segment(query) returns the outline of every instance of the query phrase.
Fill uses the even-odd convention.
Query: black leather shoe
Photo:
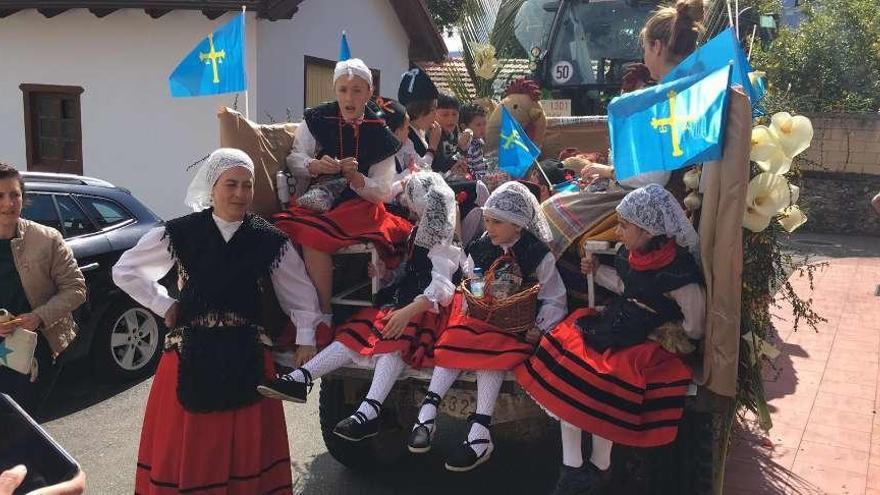
[[[379,431],[380,422],[378,417],[371,420],[363,418],[363,422],[355,416],[349,416],[338,423],[332,432],[339,437],[352,442],[358,442],[377,435]],[[354,413],[357,415],[363,413]]]
[[[305,382],[298,382],[288,375],[282,375],[278,378],[269,380],[265,380],[257,387],[257,391],[264,396],[270,398],[289,401],[297,403],[306,403],[307,397],[313,386],[311,374],[303,368],[299,368],[306,380]]]
[[[408,448],[410,452],[419,454],[428,453],[431,449],[431,445],[436,429],[436,415],[434,419],[429,419],[423,422],[417,420],[416,424],[411,432],[408,443]],[[422,403],[422,407],[426,405],[433,405],[436,409],[442,399],[438,394],[429,391],[424,399]]]
[[[560,475],[555,489],[551,495],[600,495],[604,477],[602,472],[593,464],[589,461],[585,461],[583,466],[576,468],[563,465],[560,470]]]
[[[364,413],[357,411],[352,415],[340,421],[333,430],[334,434],[339,437],[352,442],[358,442],[377,435],[379,431],[380,421],[381,403],[368,398],[363,401],[376,411],[376,417],[372,419],[368,419]]]
[[[453,450],[448,456],[444,467],[449,471],[456,472],[466,472],[475,468],[489,460],[494,449],[494,445],[490,439],[476,439],[472,441],[466,440]],[[478,414],[473,414],[468,418],[470,422],[475,422],[480,424],[489,429],[491,425],[491,417],[486,415]],[[479,455],[472,446],[476,445],[487,445],[487,448]]]

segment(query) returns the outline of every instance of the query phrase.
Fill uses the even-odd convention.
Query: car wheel
[[[156,315],[129,299],[125,298],[113,303],[98,324],[94,343],[92,349],[92,355],[98,370],[99,376],[106,376],[116,381],[125,381],[138,379],[149,375],[154,371],[162,352],[165,332],[164,324]]]

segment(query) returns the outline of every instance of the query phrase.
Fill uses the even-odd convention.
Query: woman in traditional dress
[[[433,365],[433,345],[439,333],[445,328],[455,288],[453,277],[460,265],[462,250],[453,244],[456,209],[454,194],[438,173],[420,171],[407,178],[404,194],[406,206],[420,219],[409,235],[406,261],[398,279],[377,295],[377,307],[364,309],[336,328],[335,341],[300,368],[260,386],[259,391],[269,397],[304,403],[314,380],[352,362],[375,367],[374,377],[367,395],[354,414],[342,420],[333,430],[333,434],[350,441],[360,441],[378,434],[380,409],[404,367],[420,368]]]
[[[406,220],[387,212],[383,204],[390,199],[392,182],[395,175],[395,155],[401,145],[368,103],[373,91],[372,74],[362,60],[354,58],[338,62],[334,72],[334,88],[336,100],[306,110],[296,132],[294,145],[287,159],[287,165],[294,177],[303,179],[308,188],[289,209],[273,217],[277,227],[289,235],[293,243],[301,247],[307,270],[317,291],[325,325],[331,325],[332,269],[331,254],[347,246],[361,242],[371,242],[389,266],[396,265],[399,247],[404,243],[411,226]],[[294,366],[300,366],[314,356],[316,351],[314,339],[307,338],[304,345],[299,346],[294,357]]]
[[[675,198],[661,186],[654,184],[630,192],[617,207],[619,219],[618,234],[624,244],[610,265],[598,265],[594,257],[585,258],[581,268],[587,273],[595,273],[595,281],[616,294],[600,314],[587,308],[577,310],[541,341],[534,356],[516,369],[518,383],[549,413],[561,421],[563,464],[555,495],[603,493],[604,474],[609,469],[613,442],[635,447],[654,447],[674,442],[692,372],[679,355],[667,351],[657,341],[647,339],[653,330],[670,325],[679,326],[689,339],[699,339],[705,331],[706,300],[698,260],[698,236]],[[582,430],[593,435],[590,462],[584,462],[581,448]]]
[[[472,245],[464,268],[465,272],[472,275],[475,267],[487,271],[498,260],[496,273],[518,271],[521,276],[520,287],[512,288],[509,293],[541,284],[537,296],[540,308],[533,328],[524,333],[515,333],[469,316],[463,315],[456,309],[434,347],[435,366],[429,388],[410,437],[409,448],[412,453],[429,452],[436,429],[435,420],[439,403],[463,370],[477,371],[477,396],[476,413],[468,420],[472,423],[466,440],[448,455],[445,466],[447,470],[459,472],[468,471],[488,460],[493,450],[490,432],[491,416],[506,373],[530,356],[541,334],[553,328],[567,313],[564,287],[555,266],[555,259],[545,246],[550,234],[536,198],[528,188],[519,182],[508,182],[497,188],[488,198],[483,209],[487,232]],[[461,305],[453,303],[453,309]]]
[[[211,154],[201,166],[189,187],[186,203],[197,212],[174,219],[148,232],[135,247],[124,253],[113,269],[113,281],[131,297],[164,318],[169,331],[147,403],[138,456],[135,492],[141,494],[201,493],[246,495],[292,493],[290,461],[282,404],[262,398],[255,389],[264,377],[275,375],[268,339],[261,324],[261,291],[265,283],[271,283],[282,308],[305,335],[312,334],[321,316],[316,293],[299,256],[284,233],[248,211],[253,199],[253,162],[243,151],[222,147]],[[175,301],[158,282],[177,264],[181,294]]]

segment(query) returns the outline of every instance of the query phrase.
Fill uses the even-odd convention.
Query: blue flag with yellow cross
[[[724,130],[726,122],[731,65],[719,69],[678,79],[617,97],[608,105],[608,121],[612,156],[616,178],[620,180],[648,172],[671,171],[696,163],[719,159],[723,151]]]
[[[515,179],[523,179],[529,169],[541,152],[524,131],[516,120],[502,104],[502,116],[498,154],[499,168]]]
[[[171,97],[192,97],[244,91],[246,87],[244,28],[244,14],[238,15],[202,40],[179,64],[169,77]]]

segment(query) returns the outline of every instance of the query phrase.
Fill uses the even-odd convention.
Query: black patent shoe
[[[305,403],[307,400],[307,395],[311,390],[313,385],[313,381],[310,373],[305,368],[299,368],[303,375],[306,381],[302,382],[295,380],[289,375],[282,375],[278,378],[265,380],[257,387],[257,391],[262,395],[269,398],[289,401],[297,403]]]
[[[365,399],[365,402],[375,409],[377,416],[372,419],[368,419],[364,413],[357,411],[351,416],[345,418],[338,423],[333,430],[333,434],[339,437],[352,442],[358,442],[377,435],[379,431],[380,422],[379,415],[381,408],[381,403],[371,399]]]
[[[426,453],[430,451],[433,438],[436,431],[436,414],[434,419],[429,419],[423,422],[417,420],[409,437],[408,446],[408,450],[413,453],[420,454]],[[437,408],[442,398],[437,394],[429,391],[423,401],[422,406],[429,405],[433,405]]]
[[[576,468],[563,465],[560,470],[560,475],[556,487],[550,495],[600,495],[604,478],[603,474],[595,465],[588,461],[585,461],[583,466]]]
[[[494,445],[490,439],[477,439],[473,440],[466,440],[453,450],[448,456],[444,467],[449,471],[456,472],[465,472],[470,471],[489,460],[494,449]],[[478,414],[474,414],[469,417],[469,421],[478,423],[489,429],[491,421],[491,417],[486,415]],[[487,448],[481,454],[477,454],[476,450],[472,447],[478,445],[487,445]]]

